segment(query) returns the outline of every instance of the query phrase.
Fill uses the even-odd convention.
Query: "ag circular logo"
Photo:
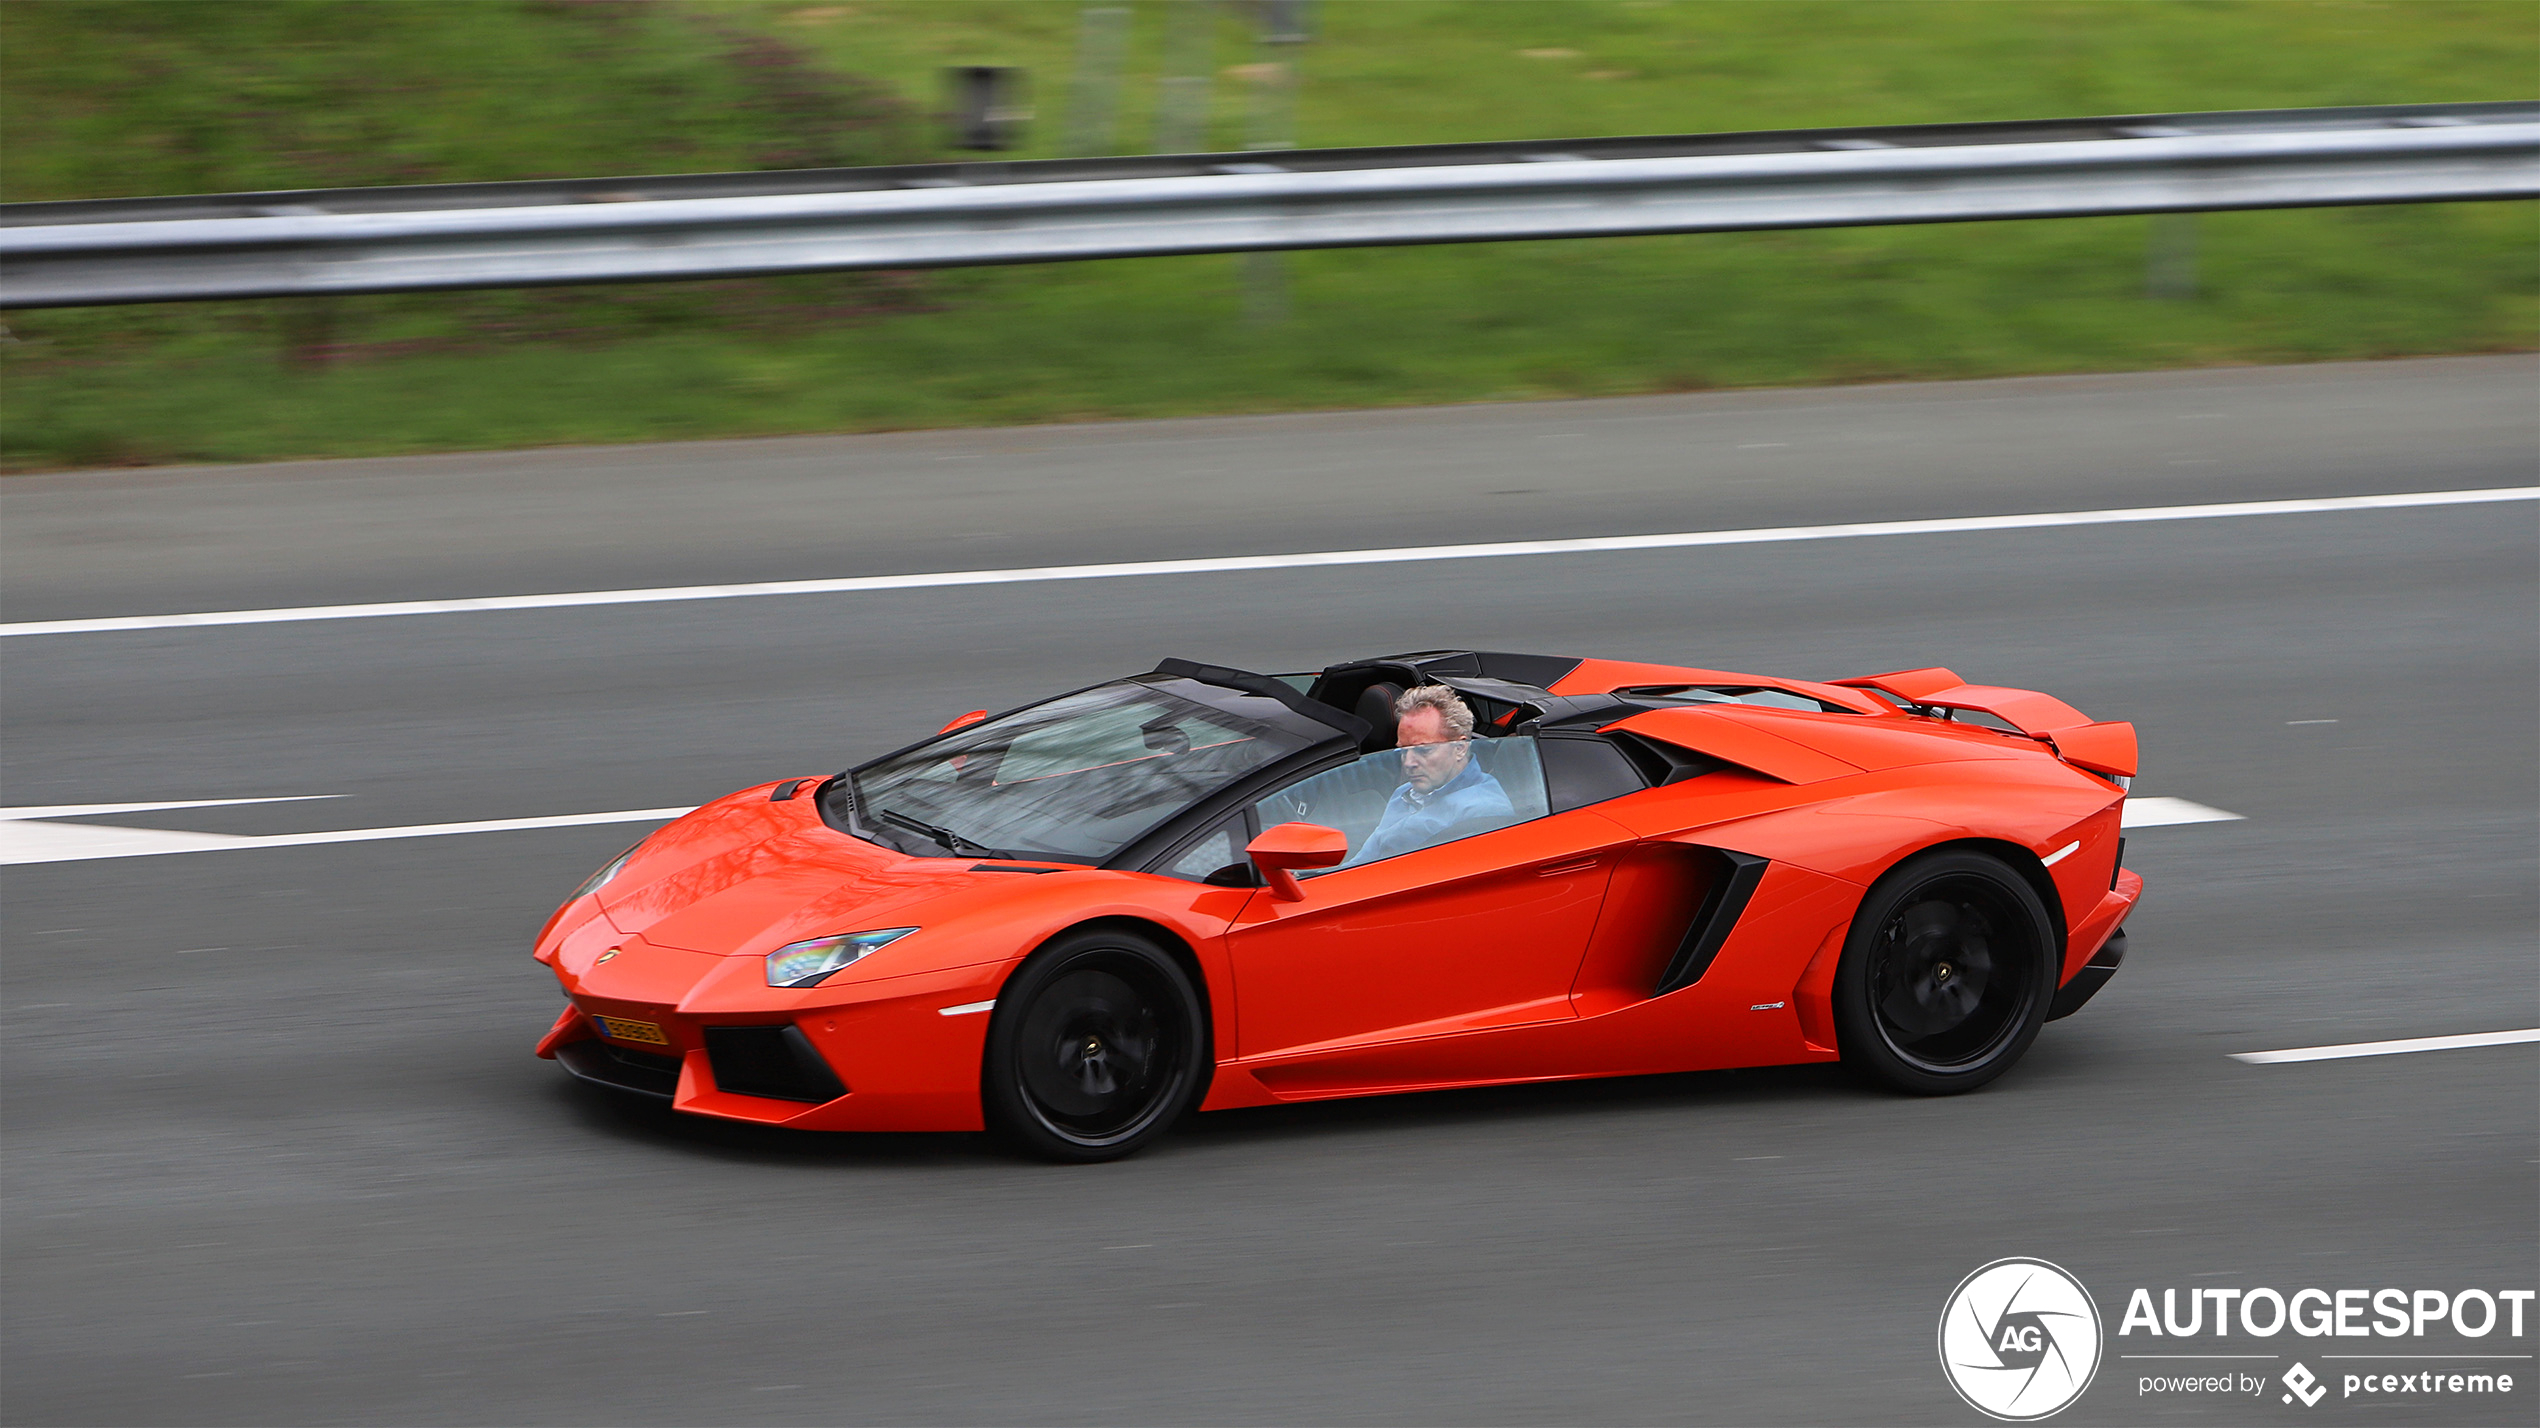
[[[1939,1355],[1950,1384],[1969,1405],[1992,1417],[2013,1422],[2047,1418],[2075,1402],[2089,1386],[2102,1355],[2102,1330],[2095,1304],[2077,1279],[2057,1265],[2037,1259],[2007,1258],[1987,1264],[1965,1278],[1949,1296],[1939,1323]]]

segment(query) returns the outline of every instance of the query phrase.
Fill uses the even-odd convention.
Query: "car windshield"
[[[1306,747],[1309,741],[1292,732],[1130,681],[1082,691],[963,729],[860,769],[853,777],[859,822],[867,835],[915,854],[1039,858],[1082,863],[1102,863],[1137,837],[1246,773]]]

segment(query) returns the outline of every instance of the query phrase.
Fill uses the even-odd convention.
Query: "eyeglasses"
[[[1399,751],[1407,757],[1417,757],[1425,760],[1439,755],[1449,750],[1459,750],[1464,748],[1468,741],[1457,739],[1421,744],[1400,746]]]

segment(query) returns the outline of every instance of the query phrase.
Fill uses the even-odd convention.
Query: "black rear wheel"
[[[1091,1162],[1126,1156],[1155,1138],[1198,1098],[1209,1062],[1206,1027],[1198,996],[1182,965],[1152,941],[1133,932],[1099,929],[1064,936],[1038,952],[1009,978],[993,1014],[983,1070],[983,1103],[989,1127],[1005,1144],[1031,1155],[1065,1162]]]
[[[2054,926],[2041,899],[2027,881],[1999,859],[1978,852],[1943,851],[1919,856],[1891,871],[1869,890],[1853,922],[1835,987],[1835,1008],[1844,1061],[1875,1080],[1917,1094],[1949,1094],[1975,1089],[2006,1071],[2033,1042],[2055,990],[2057,966]]]

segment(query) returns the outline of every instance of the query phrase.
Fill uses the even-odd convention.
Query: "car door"
[[[1601,904],[1616,852],[1634,839],[1623,827],[1584,809],[1545,817],[1541,761],[1530,738],[1486,740],[1489,768],[1507,789],[1511,807],[1502,825],[1398,855],[1303,876],[1299,901],[1281,900],[1266,888],[1255,893],[1229,930],[1243,1058],[1325,1050],[1571,1017],[1569,993]],[[1260,826],[1304,820],[1341,828],[1358,850],[1379,824],[1401,766],[1391,750],[1318,776],[1256,805]]]

